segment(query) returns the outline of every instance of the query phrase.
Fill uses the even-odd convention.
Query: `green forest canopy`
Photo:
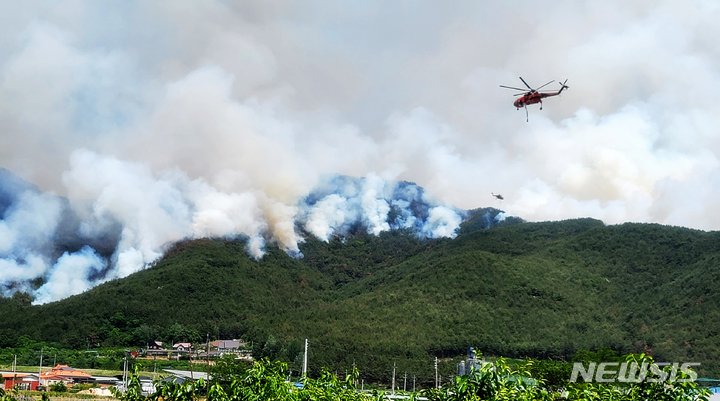
[[[720,352],[717,323],[720,319],[718,292],[713,289],[720,273],[720,234],[653,224],[627,224],[608,226],[592,218],[556,222],[508,224],[481,230],[466,222],[456,239],[420,240],[408,232],[396,230],[373,236],[360,232],[346,238],[337,237],[326,243],[309,236],[300,248],[305,257],[296,260],[271,245],[261,261],[247,257],[244,240],[195,240],[176,244],[158,263],[123,279],[113,280],[65,300],[34,307],[23,294],[0,300],[0,347],[16,347],[20,339],[53,343],[76,349],[105,346],[143,346],[152,341],[203,341],[207,333],[213,338],[242,338],[252,342],[254,354],[297,364],[305,337],[310,339],[313,366],[341,370],[354,366],[385,378],[394,363],[429,374],[432,358],[462,355],[472,345],[488,355],[569,360],[579,351],[608,348],[621,354],[644,351],[659,361],[701,362],[700,374],[720,374],[717,363]]]

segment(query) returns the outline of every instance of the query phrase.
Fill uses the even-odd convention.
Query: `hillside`
[[[558,222],[509,224],[479,230],[465,225],[456,239],[420,240],[403,231],[386,232],[377,237],[360,233],[345,239],[335,238],[326,243],[311,237],[301,247],[304,257],[297,260],[272,247],[261,261],[247,258],[242,241],[200,240],[178,244],[153,266],[128,277],[102,284],[83,294],[41,306],[30,306],[18,299],[0,300],[0,346],[12,346],[22,334],[37,340],[61,342],[77,348],[102,345],[139,346],[158,338],[168,341],[203,340],[206,332],[212,337],[242,337],[253,342],[255,353],[297,362],[303,338],[310,338],[313,364],[342,370],[355,363],[362,371],[385,377],[394,362],[404,369],[428,370],[432,356],[456,356],[472,345],[489,355],[569,359],[580,350],[608,347],[619,352],[648,352],[659,361],[701,361],[703,374],[717,374],[720,349],[717,323],[720,319],[720,297],[713,288],[720,274],[720,233],[648,224],[606,226],[597,220],[583,219]]]

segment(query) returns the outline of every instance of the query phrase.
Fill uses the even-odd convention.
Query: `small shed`
[[[25,373],[11,373],[9,374],[2,374],[2,378],[4,379],[4,389],[8,390],[12,389],[23,390],[29,390],[33,391],[37,390],[39,383],[39,379],[37,374]]]

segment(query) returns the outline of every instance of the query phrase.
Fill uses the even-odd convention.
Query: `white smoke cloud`
[[[0,222],[0,283],[15,284],[41,276],[48,268],[48,262],[52,238],[60,218],[61,207],[59,199],[49,194],[40,194],[27,190],[17,195],[17,199],[4,213],[3,218]],[[5,289],[0,288],[0,293],[5,293]]]
[[[162,245],[180,240],[192,234],[189,230],[191,217],[190,207],[176,186],[176,182],[186,179],[182,173],[171,171],[159,179],[155,178],[149,168],[143,164],[125,162],[112,158],[104,157],[86,150],[79,150],[71,155],[71,169],[63,175],[63,179],[71,199],[93,199],[92,214],[99,222],[109,215],[118,220],[124,228],[118,249],[120,277],[137,270],[137,266],[128,271],[127,260],[140,261],[140,266],[152,262],[161,256],[160,250]]]
[[[257,259],[261,258],[264,254],[265,240],[263,237],[258,235],[250,238],[247,245],[247,251],[251,257]]]
[[[341,227],[348,221],[355,221],[356,219],[353,212],[348,207],[348,203],[347,199],[333,193],[324,198],[312,207],[307,218],[305,229],[315,236],[327,242],[333,234],[340,231]]]
[[[338,177],[331,179],[308,197],[320,199],[303,205],[304,212],[301,218],[305,229],[311,234],[327,242],[334,235],[344,235],[354,226],[360,225],[370,234],[377,235],[391,229],[408,229],[414,231],[417,236],[427,238],[454,237],[462,219],[461,212],[453,208],[445,206],[438,206],[439,202],[416,185],[411,183],[386,180],[373,173],[361,179],[353,179]],[[328,190],[330,194],[322,196]]]
[[[51,194],[38,194],[29,190],[21,193],[15,203],[6,211],[3,219],[0,223],[0,255],[7,255],[30,248],[38,248],[46,244],[49,238],[54,232],[60,218],[61,205],[59,200]]]
[[[396,219],[397,228],[407,229],[411,229],[415,226],[417,222],[417,218],[413,215],[411,209],[410,211],[411,202],[404,199],[392,199],[391,204],[394,209],[399,211],[398,215]]]
[[[439,206],[430,209],[427,224],[423,227],[423,231],[426,232],[429,237],[434,238],[448,237],[455,238],[457,229],[458,229],[462,220],[461,216],[455,211],[443,206]]]
[[[262,212],[254,195],[250,193],[234,193],[228,194],[220,192],[204,183],[196,183],[200,188],[188,199],[194,203],[195,210],[192,226],[193,235],[200,237],[214,237],[245,234],[249,236],[256,235],[264,231],[266,227],[262,218]]]
[[[384,198],[386,188],[385,181],[376,175],[372,174],[366,178],[362,189],[361,202],[363,218],[368,227],[368,232],[375,235],[379,234],[390,229],[389,223],[387,221],[387,216],[390,210],[390,206]]]
[[[326,240],[357,222],[374,235],[392,228],[411,228],[426,236],[453,236],[461,215],[455,210],[494,205],[530,221],[590,216],[612,223],[631,221],[664,223],[710,230],[720,229],[720,215],[712,212],[720,187],[720,106],[711,96],[720,89],[720,5],[706,1],[561,1],[550,5],[529,1],[496,3],[484,2],[347,3],[250,1],[231,5],[221,1],[136,3],[132,8],[82,0],[49,4],[31,1],[8,4],[0,20],[0,164],[43,189],[69,198],[80,221],[79,236],[91,239],[118,227],[119,242],[111,259],[109,277],[123,277],[156,260],[174,240],[207,236],[247,236],[249,253],[260,258],[268,241],[299,257],[300,229]],[[61,208],[51,195],[33,195],[7,210],[0,220],[0,284],[49,275],[56,263],[46,250],[59,223]],[[518,75],[533,85],[568,78],[569,91],[529,109],[530,123],[512,106],[513,94],[498,85],[521,86]],[[395,184],[399,179],[417,183],[426,193],[394,193],[418,189]],[[366,178],[356,183],[325,179],[335,174]],[[489,193],[503,193],[505,200],[499,206]],[[412,210],[419,201],[426,208],[419,214]]]
[[[26,280],[30,280],[40,276],[49,268],[41,256],[33,254],[24,255],[22,262],[14,258],[1,258],[0,261],[0,279],[4,283],[11,283],[20,282]]]
[[[35,294],[35,303],[41,304],[53,301],[84,292],[92,286],[92,283],[88,281],[88,276],[94,271],[101,271],[105,266],[106,262],[89,247],[85,247],[78,252],[70,254],[65,252],[57,261],[49,273],[48,278],[45,284],[39,288]]]
[[[64,183],[72,199],[93,199],[89,218],[83,227],[85,231],[100,232],[108,220],[119,222],[123,228],[110,277],[125,277],[162,256],[163,247],[186,238],[211,237],[235,237],[241,235],[255,238],[250,247],[253,257],[262,257],[262,242],[257,240],[267,229],[269,224],[273,227],[274,237],[288,249],[297,251],[297,239],[284,231],[283,221],[292,221],[292,215],[274,220],[266,219],[254,193],[222,193],[201,179],[191,180],[182,172],[175,169],[165,171],[156,176],[146,164],[125,161],[84,150],[79,150],[71,155],[71,169],[64,174]],[[77,206],[82,214],[86,203],[82,203]],[[94,223],[101,227],[89,227]]]

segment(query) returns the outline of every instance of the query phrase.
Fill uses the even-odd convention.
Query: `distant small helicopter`
[[[499,200],[504,200],[504,197],[500,194],[495,194],[491,192],[491,195],[498,199]]]
[[[526,112],[526,121],[529,121],[529,118],[526,105],[540,103],[540,110],[542,110],[542,99],[545,98],[560,95],[563,90],[570,88],[566,85],[567,79],[564,82],[560,83],[561,87],[559,91],[555,92],[538,92],[538,90],[555,81],[553,80],[535,89],[531,88],[524,80],[521,76],[519,78],[529,90],[518,88],[500,85],[500,87],[522,91],[523,93],[516,94],[515,96],[522,96],[513,103],[517,109],[524,107]]]

